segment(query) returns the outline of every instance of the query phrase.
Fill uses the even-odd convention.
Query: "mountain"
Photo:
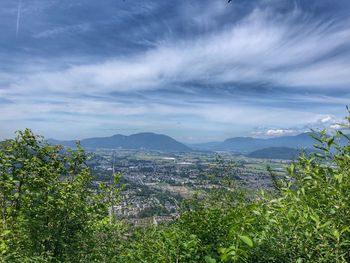
[[[253,158],[272,159],[291,160],[295,160],[299,155],[301,151],[297,149],[293,148],[285,147],[268,147],[270,148],[266,148],[254,151],[247,155],[249,157]],[[306,154],[310,151],[306,150]]]
[[[191,148],[183,144],[168,136],[160,134],[150,133],[139,133],[128,136],[122,135],[115,135],[108,137],[102,137],[90,138],[84,139],[80,141],[83,148],[88,148],[93,149],[100,148],[115,149],[119,148],[128,149],[136,149],[155,150],[169,152],[186,152],[191,151]],[[52,144],[58,144],[63,145],[69,147],[75,147],[75,141],[60,141],[51,139],[47,141]]]
[[[277,147],[285,147],[297,149],[308,148],[312,148],[316,141],[310,136],[314,133],[308,132],[309,133],[304,133],[294,136],[285,136],[273,138],[264,139],[260,138],[246,137],[236,137],[227,139],[221,143],[205,144],[197,145],[196,148],[198,149],[205,150],[224,151],[228,151],[246,154],[262,149],[266,148]]]

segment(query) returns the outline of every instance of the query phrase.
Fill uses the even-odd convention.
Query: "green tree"
[[[41,262],[78,262],[90,253],[96,229],[108,214],[108,209],[116,201],[118,190],[115,186],[120,175],[115,175],[115,180],[109,185],[102,185],[98,188],[92,188],[92,177],[89,169],[85,163],[87,156],[78,143],[76,151],[66,151],[59,146],[53,146],[46,144],[42,138],[34,135],[29,129],[18,132],[15,139],[2,142],[0,149],[0,199],[1,221],[0,228],[1,232],[0,249],[1,260],[5,262]]]

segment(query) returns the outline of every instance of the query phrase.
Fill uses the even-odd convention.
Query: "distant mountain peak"
[[[98,148],[115,149],[119,148],[126,149],[138,149],[153,150],[169,152],[187,152],[192,150],[189,147],[166,135],[149,132],[143,132],[139,133],[130,135],[122,135],[118,134],[107,137],[101,137],[89,138],[80,140],[82,147],[94,149]],[[49,140],[50,143],[55,144],[59,144],[70,147],[75,147],[74,141],[65,141]]]

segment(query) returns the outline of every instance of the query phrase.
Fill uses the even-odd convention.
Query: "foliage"
[[[336,142],[345,135],[339,131],[335,137],[328,137],[323,130],[318,137],[314,137],[318,143],[315,147],[323,150],[323,153],[316,153],[310,156],[301,155],[298,161],[288,167],[289,178],[284,182],[283,187],[279,189],[280,193],[279,197],[271,199],[263,198],[256,210],[260,223],[263,222],[263,228],[257,229],[251,233],[255,238],[256,247],[251,250],[251,257],[257,262],[348,262],[350,258],[350,234],[349,230],[350,222],[350,196],[349,192],[350,182],[349,172],[350,164],[350,145],[341,146]]]
[[[126,243],[124,252],[118,262],[132,263],[137,262],[142,262],[146,263],[151,262],[185,262],[192,263],[199,262],[199,257],[198,253],[199,245],[199,240],[197,236],[187,232],[180,228],[177,224],[169,226],[151,226],[145,229],[140,229],[136,230]]]
[[[0,147],[0,199],[1,221],[0,227],[1,233],[0,250],[1,260],[5,262],[78,262],[79,258],[84,258],[84,254],[88,254],[92,244],[86,241],[94,239],[95,229],[100,221],[104,219],[111,204],[115,202],[118,192],[115,186],[120,175],[115,175],[115,181],[109,185],[101,185],[100,190],[95,190],[91,187],[92,179],[89,169],[85,164],[87,157],[79,145],[77,150],[65,152],[58,146],[47,145],[40,137],[36,136],[28,129],[18,133],[15,139],[6,141]]]
[[[209,212],[208,208],[201,211],[211,214],[202,218],[211,221],[201,225],[198,218],[193,220],[192,226],[195,231],[200,227],[210,226],[214,223],[217,228],[212,229],[207,234],[211,238],[210,242],[218,244],[228,242],[229,244],[219,248],[220,260],[212,248],[207,250],[211,258],[225,262],[350,262],[350,256],[350,178],[349,174],[350,162],[350,148],[348,136],[340,131],[333,137],[327,136],[325,131],[321,131],[319,136],[315,136],[317,152],[309,156],[301,155],[297,162],[291,164],[287,169],[288,177],[279,179],[274,173],[272,179],[276,192],[268,195],[264,193],[252,200],[240,200],[236,198],[236,206],[231,207],[227,204],[223,206],[224,199],[215,206],[218,210],[221,205],[221,212],[215,212],[222,220],[228,215],[225,226],[231,228],[225,239],[221,237],[223,228],[216,216],[212,219],[213,212]],[[346,138],[348,142],[345,146],[338,145],[342,138]],[[233,209],[234,213],[228,213]]]

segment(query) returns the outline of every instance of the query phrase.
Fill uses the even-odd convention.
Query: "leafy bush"
[[[146,263],[151,262],[157,263],[175,262],[185,262],[192,263],[199,262],[199,257],[198,253],[199,247],[199,240],[197,236],[180,229],[177,223],[169,226],[151,226],[145,229],[138,229],[133,234],[126,242],[124,252],[117,262],[123,262],[127,263],[142,262]]]
[[[119,176],[115,176],[115,182],[110,185],[101,185],[100,190],[95,190],[91,187],[92,179],[89,169],[85,164],[87,157],[78,144],[78,151],[63,152],[61,147],[47,145],[40,137],[36,136],[28,129],[17,134],[16,139],[3,142],[0,147],[0,201],[1,221],[0,228],[1,232],[0,249],[1,260],[5,262],[77,262],[88,254],[93,244],[89,241],[93,241],[96,228],[99,224],[108,214],[108,209],[115,200],[118,192],[115,186]]]
[[[274,178],[277,192],[273,195],[262,194],[256,197],[254,201],[241,203],[240,209],[235,208],[236,213],[241,220],[237,220],[237,215],[230,220],[234,222],[230,227],[230,234],[228,238],[230,245],[219,249],[220,259],[225,262],[350,262],[350,169],[350,150],[349,137],[340,131],[333,137],[327,136],[323,130],[318,137],[314,136],[317,143],[315,147],[324,151],[315,153],[310,156],[301,155],[298,160],[287,168],[288,177],[281,180]],[[348,143],[344,146],[340,146],[338,142],[345,138]]]

